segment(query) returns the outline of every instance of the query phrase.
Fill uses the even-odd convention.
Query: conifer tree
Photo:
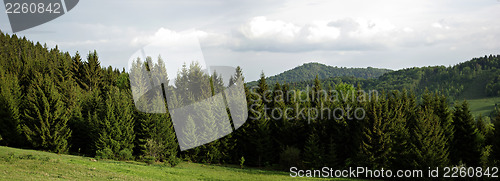
[[[395,91],[393,93],[394,96],[393,99],[389,99],[390,103],[392,101],[390,108],[392,110],[394,110],[394,121],[390,124],[392,124],[392,133],[393,131],[392,140],[392,152],[393,158],[389,161],[391,161],[391,168],[405,169],[409,168],[410,152],[410,133],[408,129],[408,120],[409,116],[407,114],[410,109],[415,109],[415,107],[411,107],[410,103],[411,101],[406,90],[403,90],[403,92]]]
[[[493,121],[495,130],[494,128],[492,147],[492,152],[491,156],[494,161],[496,161],[496,164],[500,163],[500,124],[500,111],[498,111]]]
[[[444,131],[440,125],[439,118],[428,108],[424,107],[418,111],[418,116],[415,120],[411,120],[413,126],[411,129],[411,144],[410,146],[411,162],[410,162],[413,169],[421,169],[429,167],[433,168],[446,166],[449,162],[448,156],[449,154],[448,150],[446,146],[447,140]]]
[[[27,109],[24,110],[24,114],[26,121],[23,125],[23,130],[28,140],[34,147],[59,153],[63,153],[67,151],[68,147],[68,143],[67,141],[71,134],[71,131],[67,125],[69,117],[68,111],[65,107],[61,94],[58,92],[56,87],[50,77],[44,77],[38,73],[30,86],[27,98]]]
[[[101,87],[101,81],[103,72],[101,68],[97,53],[94,49],[94,52],[89,52],[88,56],[87,57],[87,62],[84,63],[83,70],[83,76],[81,82],[81,84],[85,90],[92,91]]]
[[[22,131],[21,125],[22,121],[22,113],[20,110],[21,106],[21,102],[23,98],[21,94],[21,88],[19,85],[17,77],[7,74],[3,74],[0,70],[0,133],[3,137],[3,140],[0,141],[3,145],[18,147],[22,146],[25,141]]]
[[[258,81],[258,87],[256,91],[256,93],[257,93],[261,96],[260,99],[262,99],[262,103],[264,104],[264,107],[271,107],[271,104],[272,94],[270,94],[269,88],[267,82],[266,84],[266,80],[264,72],[261,72],[260,78]]]
[[[314,128],[311,131],[305,144],[304,151],[304,161],[307,166],[312,169],[318,169],[324,166],[324,162],[325,156],[323,151],[324,151],[320,146],[320,142],[318,134]]]
[[[134,138],[135,140],[135,135],[133,131],[134,127],[134,122],[131,105],[130,95],[126,92],[119,91],[118,88],[113,88],[107,95],[105,110],[103,118],[94,123],[98,129],[98,136],[95,142],[97,152],[109,149],[113,155],[104,155],[113,158],[120,158],[120,152],[128,152],[132,153]]]
[[[199,144],[198,136],[197,131],[197,127],[193,119],[189,115],[186,119],[186,124],[184,129],[182,129],[183,133],[184,136],[182,140],[180,140],[179,144],[183,144],[189,146],[187,147],[192,147]],[[194,147],[184,152],[185,157],[187,157],[190,161],[194,161],[194,162],[198,161],[198,155],[200,151],[200,147]],[[180,143],[183,142],[185,143]]]
[[[447,146],[450,151],[451,149],[454,138],[455,131],[453,123],[453,117],[452,113],[449,109],[449,107],[447,99],[444,95],[440,95],[436,93],[434,99],[436,100],[433,108],[434,112],[440,119],[440,124],[444,130],[445,132],[446,137],[448,140]]]
[[[456,105],[453,115],[453,125],[455,129],[454,139],[452,143],[451,160],[453,164],[458,164],[461,162],[469,166],[480,166],[479,161],[481,156],[480,147],[480,137],[479,132],[474,124],[474,120],[469,110],[468,105],[465,100],[461,105]]]
[[[272,109],[268,110],[270,117],[270,123],[269,127],[270,131],[272,142],[273,147],[272,150],[274,155],[279,155],[281,151],[285,148],[284,141],[289,138],[284,136],[284,130],[288,126],[286,125],[288,121],[284,114],[285,108],[285,104],[283,96],[283,92],[280,84],[276,81],[273,92],[272,99]],[[274,158],[273,161],[279,161],[278,158]]]
[[[140,113],[142,117],[138,121],[141,127],[137,133],[137,137],[141,137],[138,143],[140,147],[143,154],[150,156],[154,156],[156,160],[160,161],[164,161],[168,160],[172,156],[176,156],[178,147],[174,132],[172,123],[168,114],[152,114]],[[149,146],[155,146],[158,148],[157,152],[153,153],[147,148],[148,144],[148,140],[150,140]],[[153,143],[155,145],[150,145]]]
[[[257,98],[255,95],[251,94],[253,101],[249,102],[249,117],[246,124],[244,129],[246,133],[240,143],[245,145],[243,154],[249,161],[249,165],[263,166],[265,162],[269,160],[271,152],[270,148],[272,143],[269,136],[269,120],[264,111],[264,105],[262,99]]]
[[[366,165],[373,169],[388,168],[390,163],[391,158],[392,148],[390,126],[392,119],[387,115],[389,114],[388,103],[385,99],[382,101],[371,101],[368,105],[364,128],[362,133],[363,137],[361,146],[361,157],[360,159],[363,165]]]

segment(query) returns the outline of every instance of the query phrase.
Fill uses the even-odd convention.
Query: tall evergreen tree
[[[67,151],[68,147],[68,143],[67,141],[71,134],[71,131],[67,125],[69,114],[65,107],[61,94],[58,92],[56,87],[50,77],[44,77],[38,73],[31,85],[27,98],[27,109],[24,110],[24,114],[26,121],[23,125],[24,132],[28,140],[34,147],[59,153],[63,153]]]
[[[133,131],[134,127],[134,121],[132,111],[130,96],[127,91],[122,92],[115,88],[107,94],[106,104],[102,120],[94,120],[94,124],[98,129],[98,136],[96,141],[95,139],[96,151],[102,151],[106,149],[111,150],[113,155],[105,155],[113,158],[119,158],[120,152],[128,152],[132,153],[134,138],[135,140],[135,135]]]
[[[373,169],[388,168],[391,160],[392,147],[391,138],[391,117],[389,117],[390,111],[388,108],[388,103],[386,100],[378,101],[374,100],[368,103],[367,114],[363,131],[363,137],[361,146],[361,161],[363,165],[366,165]]]
[[[498,111],[493,121],[494,123],[494,131],[492,145],[492,152],[491,156],[494,161],[496,161],[496,164],[500,163],[500,124],[500,111]]]
[[[85,90],[92,91],[101,87],[101,82],[103,71],[100,65],[100,62],[96,51],[94,49],[94,52],[89,52],[88,56],[87,57],[87,62],[84,63],[83,70],[83,77],[81,77],[81,79],[80,83],[83,87]]]
[[[408,121],[411,116],[408,115],[409,112],[416,109],[415,105],[411,104],[412,101],[414,103],[415,100],[411,100],[413,97],[409,97],[407,91],[403,89],[403,92],[395,91],[393,93],[393,98],[389,99],[390,105],[390,109],[394,111],[394,120],[392,123],[392,130],[393,134],[391,139],[392,141],[392,152],[393,158],[389,161],[391,161],[391,168],[402,169],[406,169],[410,168],[410,143],[411,145],[410,136],[410,132],[408,128]]]
[[[269,126],[269,119],[266,114],[264,109],[265,107],[261,96],[260,98],[256,95],[250,93],[251,98],[249,104],[249,116],[244,128],[245,136],[240,140],[240,144],[245,145],[243,149],[243,156],[248,160],[250,165],[262,166],[269,160],[272,152],[270,151],[271,145]],[[264,87],[260,87],[259,89],[264,89]],[[265,83],[261,85],[266,86]]]
[[[479,162],[481,155],[480,141],[479,132],[474,124],[474,120],[469,110],[468,105],[465,100],[461,105],[456,105],[453,115],[453,125],[455,129],[455,133],[454,138],[452,144],[452,149],[450,157],[453,164],[457,164],[461,162],[469,166],[480,166]]]
[[[320,145],[320,140],[318,135],[319,133],[313,128],[311,131],[305,144],[304,151],[304,161],[305,163],[309,168],[318,169],[324,166],[325,157],[324,150]]]
[[[419,116],[415,120],[411,120],[413,126],[411,129],[411,138],[410,153],[412,157],[411,166],[415,169],[423,169],[429,167],[433,168],[446,166],[449,162],[448,156],[449,154],[448,150],[446,146],[447,140],[444,131],[440,125],[439,118],[433,113],[431,109],[424,107],[418,111]]]
[[[23,98],[21,94],[21,88],[19,85],[17,77],[8,74],[4,75],[0,70],[0,135],[4,136],[0,142],[3,145],[18,147],[22,146],[25,141],[24,137],[22,134],[22,130],[21,126],[22,122],[21,102]]]

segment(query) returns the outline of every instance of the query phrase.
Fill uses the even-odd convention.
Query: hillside
[[[336,84],[340,82],[348,83],[357,85],[359,83],[363,89],[372,89],[389,91],[396,90],[400,91],[404,89],[412,91],[417,95],[421,95],[427,89],[432,92],[439,91],[448,96],[453,100],[464,99],[473,99],[500,96],[500,55],[491,55],[477,58],[448,67],[442,66],[416,67],[389,72],[381,76],[377,79],[373,79],[346,77],[334,77],[321,80],[326,87],[332,84]],[[309,79],[311,80],[292,84],[297,88],[303,88],[308,85],[313,86],[313,79]]]
[[[370,67],[366,68],[350,68],[324,65],[324,64],[314,62],[312,63],[306,63],[302,65],[286,71],[277,75],[271,76],[267,78],[267,83],[270,85],[274,85],[277,81],[281,84],[285,82],[291,83],[305,81],[314,79],[318,75],[319,79],[325,79],[333,77],[353,77],[366,79],[375,78],[393,70],[374,68]],[[256,85],[256,81],[247,83],[249,85]]]
[[[144,163],[129,161],[96,160],[92,158],[68,155],[61,155],[39,151],[18,149],[0,146],[0,170],[2,170],[2,174],[0,174],[0,180],[51,180],[55,179],[74,180],[177,180],[276,180],[290,179],[289,173],[285,172],[260,170],[251,168],[240,169],[239,167],[229,165],[223,166],[206,165],[193,163],[184,162],[174,168],[167,165],[159,164],[147,165]],[[314,178],[296,178],[302,180],[319,180]],[[347,179],[335,179],[338,180],[349,180]]]
[[[381,76],[377,79],[372,79],[349,77],[334,77],[321,80],[322,84],[327,87],[341,82],[355,85],[359,85],[365,90],[373,90],[389,92],[395,90],[401,91],[405,89],[414,92],[417,97],[420,97],[427,89],[431,92],[438,91],[447,96],[450,103],[461,100],[474,100],[475,105],[477,105],[476,100],[483,100],[478,102],[486,107],[493,108],[498,103],[497,99],[500,95],[500,55],[490,55],[471,59],[450,67],[440,66],[416,67],[389,72]],[[306,86],[312,86],[314,81],[311,79],[307,81],[292,83],[290,85],[296,89],[305,89]],[[475,116],[481,114],[484,116],[495,109],[484,110],[484,108],[473,109],[479,106],[473,106],[472,110]]]
[[[345,92],[354,92],[356,87],[341,82],[362,84],[364,89],[391,90],[410,89],[419,94],[428,86],[432,91],[442,87],[446,95],[427,96],[427,101],[419,101],[416,97],[401,93],[392,94],[371,100],[365,104],[353,99],[333,100],[323,100],[318,97],[310,99],[268,99],[270,89],[263,76],[256,93],[246,92],[248,111],[245,123],[236,130],[206,144],[187,150],[180,149],[180,143],[196,144],[212,134],[208,131],[198,135],[197,130],[231,130],[231,124],[219,124],[220,120],[227,119],[227,110],[223,104],[211,104],[205,107],[199,106],[182,120],[187,124],[180,128],[174,126],[174,118],[169,114],[149,114],[138,110],[131,93],[131,82],[153,81],[150,76],[143,76],[139,79],[130,79],[128,74],[152,67],[156,70],[166,70],[161,59],[152,64],[137,60],[129,72],[101,66],[97,50],[82,56],[60,51],[57,46],[51,49],[23,38],[0,33],[0,89],[0,145],[20,148],[41,150],[61,154],[73,154],[78,156],[60,155],[0,147],[0,167],[3,173],[0,180],[57,178],[83,180],[94,179],[146,180],[170,178],[182,180],[205,179],[209,180],[243,178],[281,180],[287,178],[286,173],[247,169],[241,170],[233,166],[221,167],[215,165],[244,165],[248,168],[271,168],[285,170],[297,166],[309,169],[327,166],[334,168],[346,168],[352,166],[393,169],[439,167],[459,164],[493,166],[500,161],[496,153],[490,155],[489,146],[495,151],[500,150],[500,143],[494,142],[500,133],[496,132],[492,123],[500,123],[499,117],[490,117],[497,121],[476,121],[470,113],[469,104],[463,103],[455,109],[447,109],[446,96],[461,95],[496,96],[499,92],[498,56],[479,58],[451,67],[434,67],[412,68],[387,73],[378,79],[349,76],[322,79],[324,84],[336,83],[335,89]],[[215,97],[208,91],[199,91],[199,86],[217,90],[224,89],[223,81],[217,76],[204,74],[200,66],[194,65],[185,69],[178,77],[175,87],[167,87],[170,93],[181,93],[174,103],[179,106],[191,105],[196,101]],[[337,115],[321,117],[311,111],[325,108],[341,111],[344,116]],[[301,74],[315,75],[324,70],[305,67]],[[294,92],[289,88],[300,88],[300,83],[292,83],[296,87],[281,86],[284,96]],[[166,103],[160,98],[138,105],[157,106]],[[193,123],[192,115],[203,116],[204,122]],[[474,102],[476,109],[492,109],[481,105],[482,99]],[[356,110],[367,111],[361,116],[352,111],[351,106],[356,106]],[[297,115],[289,118],[286,110],[294,110]],[[189,140],[180,141],[179,132],[184,133]],[[182,160],[186,161],[174,168],[162,166],[178,164]],[[311,94],[290,94],[301,98]],[[406,154],[393,150],[410,150]],[[148,167],[145,163],[162,163]],[[393,144],[404,140],[409,144]],[[282,110],[280,114],[267,110]],[[321,83],[319,79],[315,83],[318,88]],[[166,113],[172,107],[164,106]],[[252,173],[265,174],[263,178]],[[450,145],[449,149],[443,149],[443,145]],[[425,157],[411,156],[429,154]],[[477,132],[475,122],[480,126]],[[313,67],[322,67],[311,63]],[[301,82],[303,87],[308,82]],[[449,126],[433,126],[440,124]]]

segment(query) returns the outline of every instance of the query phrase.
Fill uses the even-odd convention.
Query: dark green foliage
[[[144,160],[146,164],[150,165],[154,163],[155,163],[156,159],[156,157],[152,156],[144,156],[143,159]]]
[[[259,87],[252,88],[251,92],[248,96],[249,111],[248,116],[249,118],[242,128],[245,134],[239,139],[240,143],[243,147],[243,154],[247,159],[249,165],[259,166],[260,167],[270,163],[272,156],[272,140],[270,136],[271,132],[269,125],[270,118],[265,111],[266,107],[270,107],[271,103],[271,98],[272,96],[265,81],[264,75],[262,72],[261,77],[259,84]]]
[[[304,155],[304,159],[305,165],[309,168],[319,169],[320,168],[324,165],[324,162],[325,156],[323,152],[324,151],[320,146],[320,141],[318,135],[318,133],[313,129],[308,138],[305,144],[303,155]]]
[[[280,155],[280,163],[283,169],[288,170],[291,168],[289,167],[302,167],[300,155],[300,151],[298,148],[292,147],[286,147],[282,152]]]
[[[95,145],[97,150],[103,150],[107,148],[111,149],[115,157],[113,158],[121,158],[120,152],[125,149],[132,150],[134,146],[133,144],[135,137],[134,130],[134,120],[133,118],[131,101],[129,91],[121,91],[117,88],[113,88],[108,94],[105,103],[106,112],[104,112],[102,119],[95,119],[93,125],[97,126],[97,130],[98,136]],[[129,97],[129,99],[122,99],[125,97]]]
[[[146,157],[153,157],[157,161],[167,161],[171,155],[177,156],[177,148],[178,146],[173,127],[172,121],[169,114],[151,114],[136,112],[134,119],[136,120],[135,127],[136,136],[135,143],[136,144],[135,151],[142,154]],[[131,87],[128,84],[129,78],[122,73],[117,79],[118,87],[124,87],[119,89],[122,90],[130,90],[126,87]],[[155,97],[155,100],[150,102],[150,107],[160,107],[164,106],[166,109],[164,97],[158,93]],[[154,70],[163,70],[166,76],[166,68],[161,58],[159,58],[157,62],[152,66]],[[139,61],[134,66],[139,69],[144,68],[140,66],[146,66],[146,63]],[[156,81],[169,82],[165,80],[158,80]],[[163,78],[168,79],[165,75]],[[120,84],[125,84],[121,86]]]
[[[20,108],[22,98],[21,93],[21,89],[18,82],[17,77],[9,75],[3,75],[0,71],[0,135],[4,138],[0,140],[3,145],[14,146],[22,146],[25,141],[22,131],[21,124],[22,119],[21,118],[22,114],[23,114]]]
[[[278,82],[282,84],[285,82],[291,83],[312,80],[317,76],[321,79],[325,79],[333,77],[353,77],[366,79],[371,78],[376,78],[386,73],[392,71],[388,69],[381,69],[369,67],[365,68],[359,68],[333,67],[318,63],[306,63],[302,65],[286,71],[280,74],[266,78],[270,86]],[[256,85],[255,81],[247,83],[251,86]]]
[[[463,163],[469,166],[480,166],[479,163],[481,155],[481,136],[478,130],[475,125],[474,120],[469,110],[468,105],[465,100],[461,105],[456,105],[453,115],[453,123],[455,130],[454,138],[452,144],[452,149],[450,152],[450,157],[453,164]]]
[[[486,86],[486,94],[489,96],[500,96],[500,75],[497,76],[490,80]]]
[[[415,169],[423,169],[429,167],[433,168],[447,166],[449,162],[448,155],[449,157],[449,151],[447,148],[447,139],[444,131],[440,125],[439,118],[428,108],[424,107],[418,111],[418,116],[412,124],[411,131],[411,139],[410,150],[411,159],[410,166]]]
[[[393,117],[389,115],[393,112],[388,110],[388,102],[386,101],[378,102],[372,101],[368,103],[367,110],[367,116],[365,120],[365,125],[363,131],[363,139],[362,139],[360,159],[361,161],[360,165],[364,165],[370,168],[374,169],[389,168],[391,159],[394,159],[391,154],[392,152],[392,143],[391,139],[392,133],[391,134],[392,129],[391,125]]]
[[[449,102],[464,97],[495,95],[500,65],[498,56],[481,57],[450,67],[442,66],[404,69],[396,71],[369,68],[363,69],[334,68],[315,63],[307,64],[277,76],[266,79],[263,73],[260,80],[245,86],[249,117],[243,125],[230,134],[204,145],[180,152],[170,113],[171,104],[177,108],[215,96],[226,88],[222,83],[222,76],[206,74],[198,63],[187,64],[179,71],[173,85],[168,84],[165,64],[160,56],[155,64],[150,56],[145,63],[138,59],[133,63],[131,72],[144,68],[153,72],[154,82],[162,82],[166,93],[175,95],[167,103],[162,91],[158,92],[154,99],[144,105],[135,105],[131,97],[129,73],[108,67],[102,67],[96,51],[90,52],[84,61],[77,52],[72,58],[69,53],[63,53],[57,47],[49,49],[39,43],[35,44],[15,35],[11,36],[0,33],[0,120],[0,144],[4,145],[40,149],[62,153],[68,150],[73,153],[106,159],[129,160],[135,157],[148,163],[161,162],[174,167],[181,161],[179,157],[195,162],[214,164],[224,163],[254,166],[268,166],[278,163],[287,170],[291,167],[307,168],[364,166],[375,169],[404,169],[449,166],[462,162],[469,166],[483,166],[499,164],[500,158],[500,116],[493,120],[496,129],[487,121],[480,118],[475,123],[470,115],[467,104],[458,105],[453,113],[448,107]],[[189,142],[196,144],[201,139],[214,137],[214,131],[205,131],[201,137],[193,131],[198,126],[191,117],[186,117],[187,127],[193,128],[184,130]],[[228,110],[225,105],[213,105],[209,108],[195,107],[208,120],[215,120]],[[162,109],[166,102],[167,114],[151,114],[139,112],[134,106],[151,106]],[[210,128],[219,128],[231,132],[231,125],[207,121],[201,125]],[[238,78],[244,78],[239,66],[229,81],[232,86]],[[356,107],[367,112],[364,118],[352,120]],[[361,92],[362,88],[366,91],[374,89],[384,93],[367,97]],[[342,117],[339,112],[331,113],[327,109],[343,111]]]
[[[496,161],[496,163],[500,163],[500,129],[497,128],[500,128],[500,111],[495,118],[494,117],[494,123],[495,127],[492,144],[492,153],[490,157],[491,157],[493,161]]]
[[[182,160],[174,155],[170,155],[169,160],[168,158],[168,162],[172,168],[173,167],[174,167],[178,165]]]
[[[87,57],[87,62],[84,63],[82,68],[83,68],[82,74],[79,78],[79,82],[83,89],[86,90],[91,91],[101,87],[102,83],[101,81],[103,72],[100,65],[100,61],[98,60],[98,56],[96,51],[92,52],[89,52],[88,56]]]
[[[395,71],[391,71],[379,76],[371,78],[362,78],[345,76],[335,77],[320,77],[321,81],[324,86],[332,84],[337,84],[342,82],[355,85],[360,84],[364,89],[371,90],[373,89],[381,91],[383,90],[388,91],[397,90],[402,91],[405,89],[414,92],[419,97],[424,94],[427,89],[433,92],[438,91],[442,94],[447,97],[448,101],[452,101],[465,98],[480,98],[490,96],[498,96],[500,75],[500,55],[490,55],[477,58],[452,66],[447,67],[443,66],[415,67]],[[306,86],[311,86],[314,84],[313,75],[307,79],[300,82],[293,82],[292,85],[299,89],[305,89]]]
[[[118,159],[121,160],[129,160],[133,159],[132,152],[130,149],[126,148],[121,150],[120,151],[118,154]]]
[[[63,153],[67,151],[68,147],[68,143],[67,141],[71,134],[71,130],[66,126],[69,118],[69,113],[65,106],[66,106],[62,100],[62,96],[58,91],[56,86],[50,78],[37,74],[34,78],[30,88],[28,90],[26,101],[27,109],[24,110],[25,121],[22,127],[25,134],[28,140],[34,147],[59,153]]]
[[[242,156],[239,161],[240,161],[240,168],[242,169],[244,165],[245,160],[243,156]]]
[[[112,148],[105,148],[101,150],[98,150],[96,153],[96,158],[101,159],[114,159],[115,157],[115,156],[112,150],[110,149]]]

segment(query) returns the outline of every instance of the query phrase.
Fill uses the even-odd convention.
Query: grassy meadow
[[[474,117],[478,117],[480,115],[485,116],[489,116],[490,113],[494,110],[495,104],[498,105],[500,105],[500,97],[494,97],[490,98],[486,98],[472,99],[468,99],[467,101],[469,104],[471,112]]]
[[[231,165],[224,166],[216,165],[207,165],[194,163],[184,162],[175,167],[172,167],[161,164],[146,165],[145,163],[132,161],[121,161],[101,160],[95,161],[93,158],[69,155],[62,155],[39,151],[19,149],[1,146],[0,149],[0,180],[327,180],[316,178],[291,178],[288,172],[272,171],[253,168],[248,168],[240,169],[239,166]],[[334,179],[337,180],[349,180],[347,179]]]

